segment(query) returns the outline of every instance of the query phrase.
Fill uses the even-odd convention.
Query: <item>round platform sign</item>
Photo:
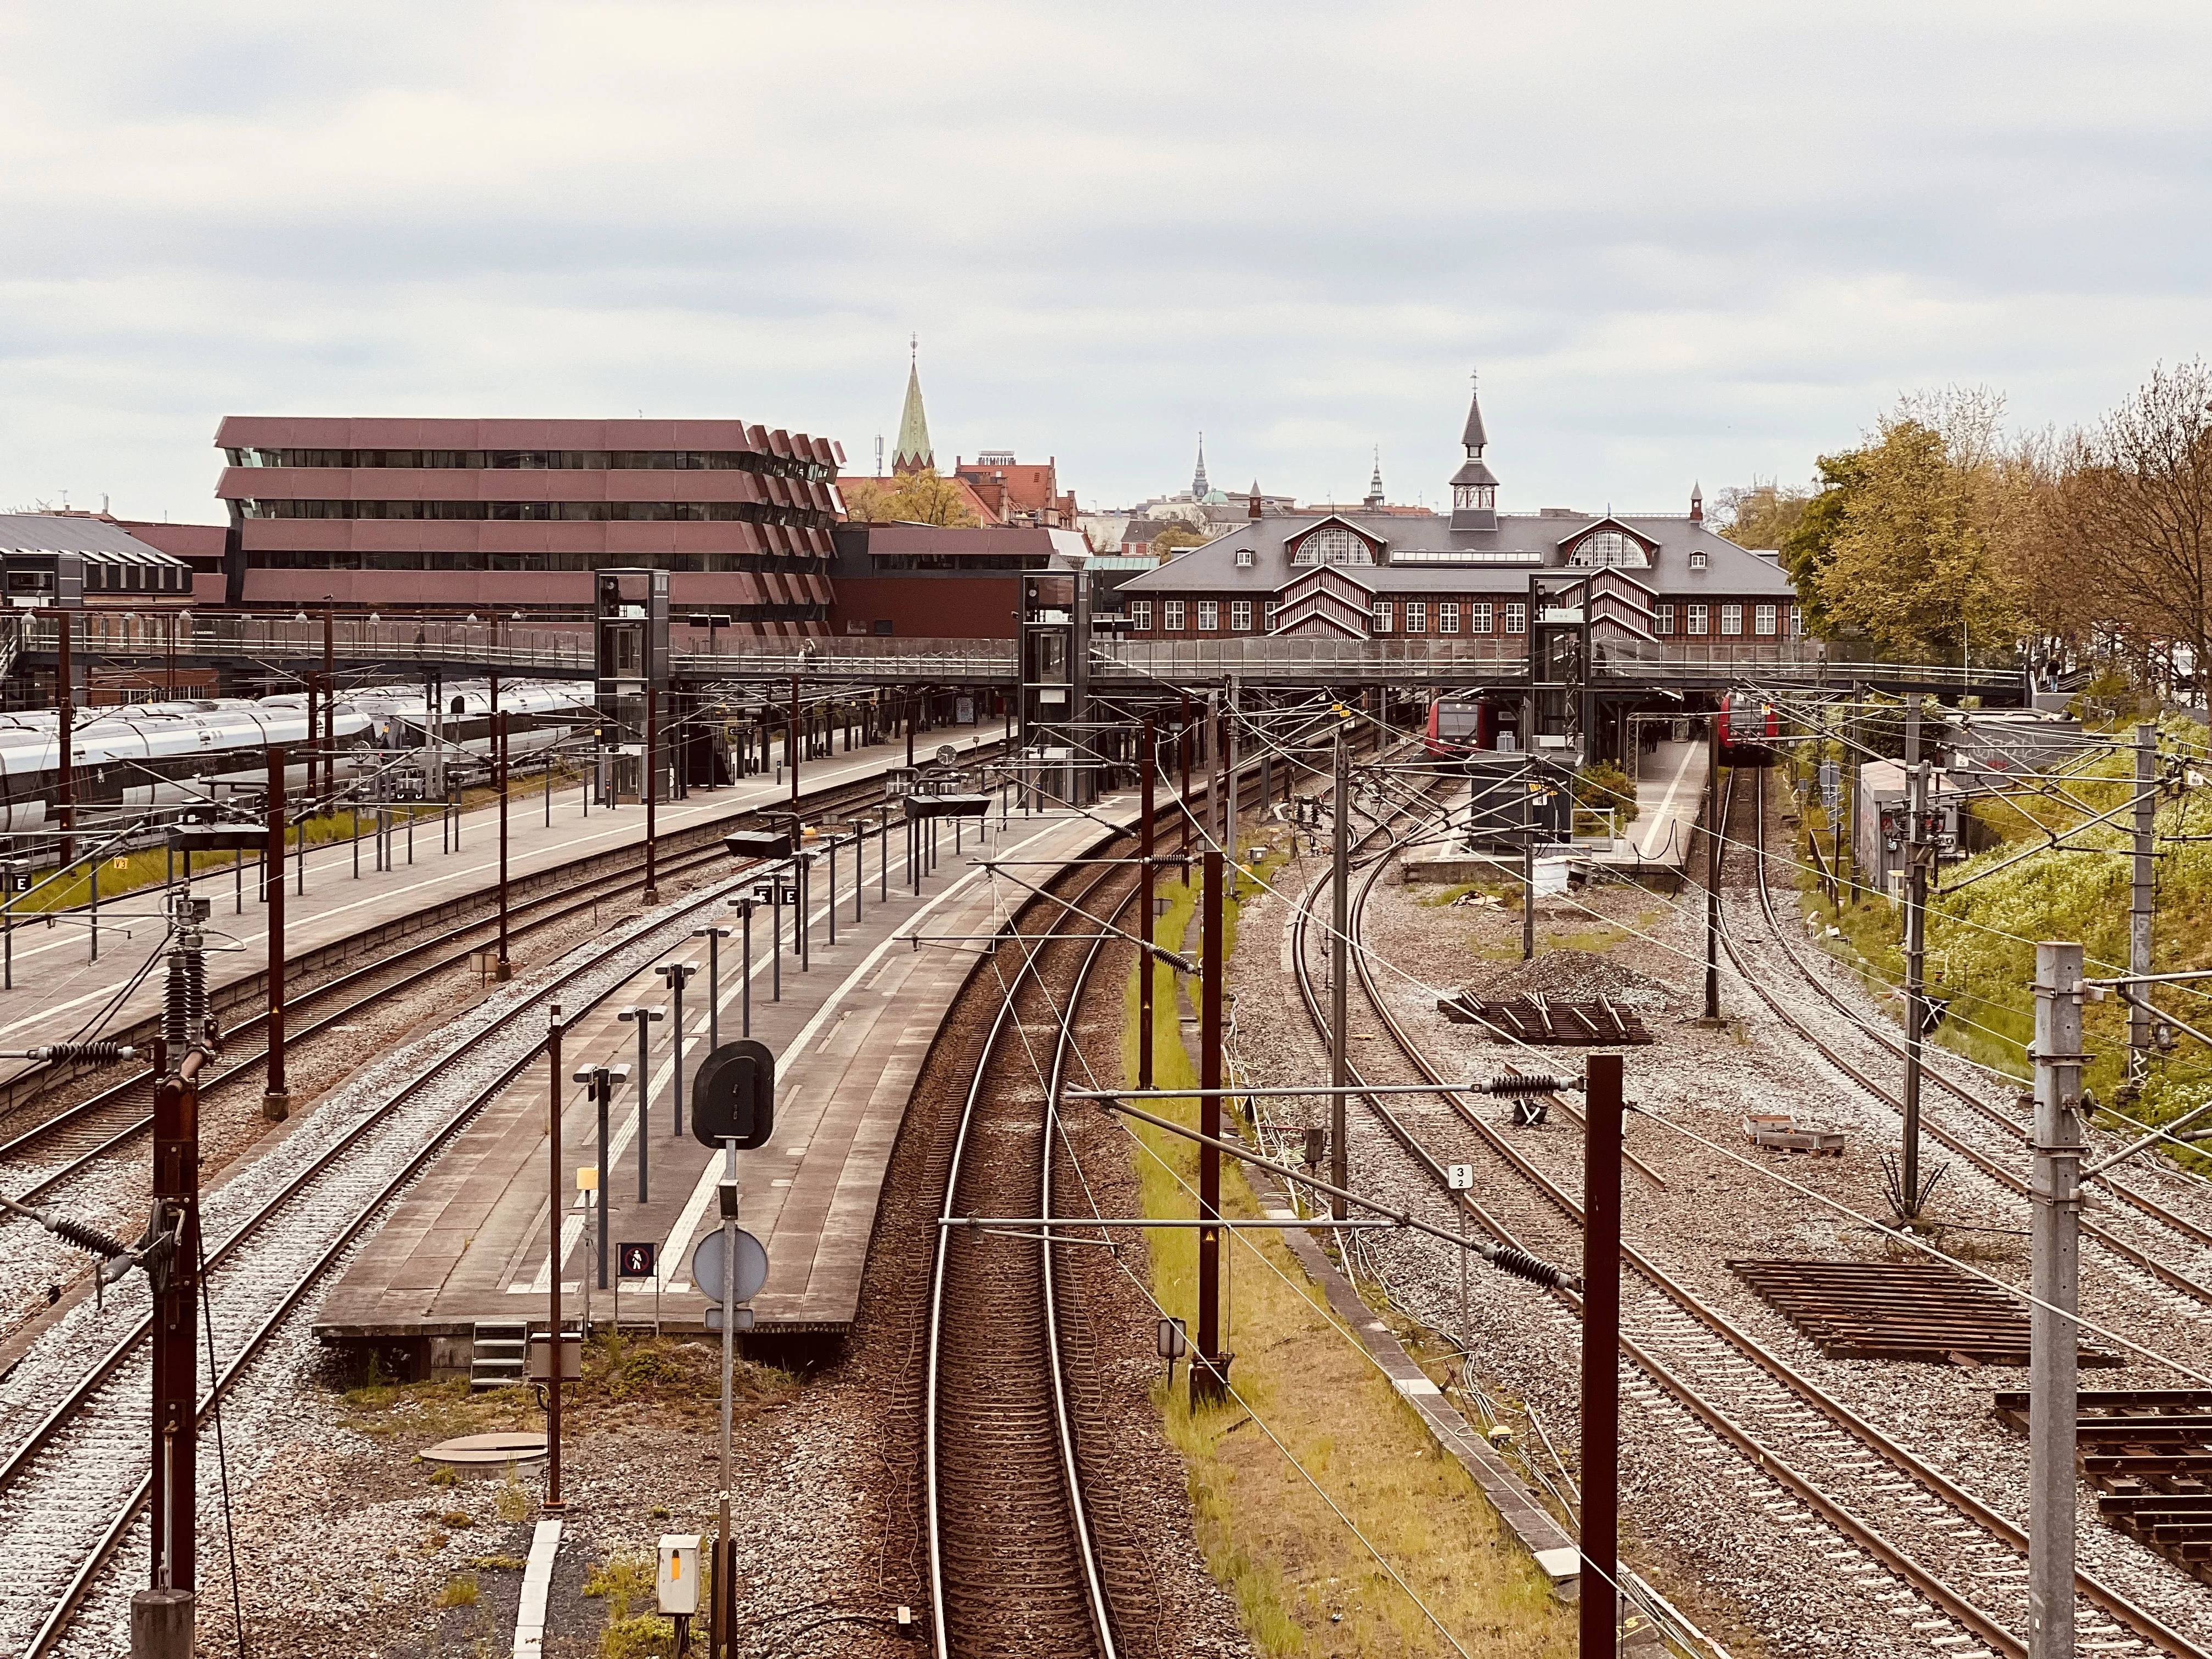
[[[748,1302],[763,1287],[769,1273],[769,1259],[764,1247],[756,1237],[743,1229],[737,1229],[734,1235],[736,1243],[734,1299],[738,1303]],[[724,1234],[719,1228],[703,1237],[695,1249],[691,1267],[693,1285],[710,1303],[720,1303],[722,1292]]]

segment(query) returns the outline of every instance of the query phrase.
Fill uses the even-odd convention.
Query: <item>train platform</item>
[[[99,906],[96,924],[85,911],[15,919],[7,942],[13,988],[0,991],[0,1048],[20,1049],[100,1036],[116,1036],[158,1017],[163,997],[163,889],[155,886],[125,894]],[[308,847],[302,892],[297,857],[286,860],[285,951],[289,963],[481,896],[495,885],[499,869],[496,805],[459,813],[459,836],[449,840],[436,817],[422,819],[392,839],[392,868],[380,871],[374,836]],[[544,793],[517,786],[508,804],[509,880],[515,884],[572,862],[642,844],[646,814],[641,805],[588,808],[581,787]],[[213,902],[206,963],[211,1005],[220,1012],[258,1000],[267,961],[266,915],[251,864],[240,878],[228,867],[194,882],[193,892]],[[656,839],[665,842],[755,808],[787,805],[789,786],[768,774],[656,806]],[[801,787],[809,793],[872,777],[905,761],[902,739],[809,761],[801,769]],[[1002,732],[995,724],[930,733],[932,752],[940,742],[965,750],[998,742]],[[22,1073],[29,1062],[6,1062],[9,1075]]]
[[[1079,854],[1134,816],[1134,797],[1112,796],[1091,814],[1060,811],[989,819],[984,842],[969,824],[957,857],[948,844],[915,894],[894,835],[889,898],[872,857],[860,922],[854,922],[848,867],[835,945],[829,944],[825,905],[815,903],[810,969],[800,974],[786,939],[779,998],[764,938],[757,934],[750,975],[752,1034],[777,1054],[775,1132],[769,1146],[738,1154],[743,1225],[766,1246],[769,1273],[751,1305],[761,1337],[836,1337],[854,1322],[882,1186],[911,1091],[957,990],[1044,869],[991,872],[976,856],[1052,864]],[[562,1189],[553,1191],[543,1066],[487,1106],[369,1240],[325,1302],[314,1328],[326,1344],[368,1344],[429,1376],[465,1375],[477,1326],[526,1322],[544,1329],[553,1274],[549,1216],[560,1205],[562,1317],[695,1331],[704,1328],[708,1300],[690,1281],[690,1258],[699,1238],[712,1229],[724,1155],[675,1130],[672,1084],[678,1062],[670,1021],[651,1026],[648,1091],[622,1090],[611,1113],[604,1229],[574,1183],[576,1171],[598,1162],[598,1112],[585,1085],[563,1084]],[[646,968],[564,1030],[563,1068],[638,1062],[636,1025],[618,1018],[623,1007],[668,1006],[665,983]],[[686,996],[681,1060],[688,1078],[709,1049],[708,999],[703,971]],[[741,1033],[744,973],[733,939],[724,942],[719,1034],[725,1043]],[[624,1245],[651,1245],[653,1271],[623,1278]],[[703,944],[694,939],[672,955],[703,963]]]

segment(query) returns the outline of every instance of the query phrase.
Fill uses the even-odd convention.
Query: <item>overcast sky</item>
[[[735,416],[837,437],[859,471],[894,430],[914,332],[939,463],[989,447],[1053,457],[1087,509],[1185,484],[1200,428],[1215,482],[1339,499],[1361,493],[1377,444],[1392,499],[1437,501],[1454,465],[1470,368],[1479,366],[1502,504],[1680,510],[1691,486],[1802,477],[1904,390],[1961,380],[2001,388],[2019,425],[2089,419],[2160,360],[2204,349],[2210,8],[2178,4],[584,4],[383,1],[361,7],[102,0],[0,11],[0,507],[111,495],[118,514],[214,520],[214,425],[223,413]]]

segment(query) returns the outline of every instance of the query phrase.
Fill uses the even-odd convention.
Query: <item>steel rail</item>
[[[1850,1005],[1807,963],[1782,925],[1768,878],[1765,837],[1765,775],[1761,770],[1757,823],[1753,843],[1757,894],[1777,946],[1812,989],[1873,1041],[1900,1060],[1905,1048],[1897,1037]],[[2105,1183],[2117,1196],[2154,1221],[2202,1245],[2212,1246],[2212,1231],[2186,1218],[2136,1189],[2106,1175]],[[1980,1114],[2025,1146],[2030,1139],[2030,1129],[1938,1068],[1926,1064],[1923,1044],[1923,1076]],[[2193,1283],[2175,1285],[2201,1300],[2212,1301],[2212,1297]],[[2025,1183],[2017,1183],[2014,1189],[2025,1193]]]
[[[580,897],[577,885],[556,888],[510,906],[510,915],[555,907],[545,914],[519,923],[510,921],[510,933],[526,933],[560,923],[643,884],[641,848],[634,864],[586,878],[583,885],[598,890]],[[496,918],[488,916],[465,922],[431,937],[405,944],[401,948],[286,1000],[287,1014],[392,969],[411,958],[494,927]],[[20,1158],[40,1144],[80,1127],[84,1120],[137,1094],[145,1079],[134,1076],[80,1101],[0,1146],[0,1168]],[[436,975],[465,964],[473,950],[459,950],[291,1032],[287,1049]],[[151,1128],[149,1115],[137,1117],[75,1159],[49,1172],[24,1192],[10,1195],[20,1204],[31,1205],[95,1161]],[[804,798],[815,811],[846,811],[884,799],[879,780],[860,784],[847,784]],[[659,862],[661,878],[714,867],[727,858],[719,846],[710,846]],[[203,1093],[244,1077],[266,1060],[265,1048],[204,1078]],[[264,1009],[230,1029],[232,1036],[267,1024]],[[733,815],[729,823],[777,809],[749,808]],[[571,866],[557,866],[534,874],[533,880],[556,875]]]
[[[552,892],[519,902],[522,906],[534,905],[575,890],[574,882],[619,882],[626,877],[631,861],[642,867],[644,854],[642,843],[607,849],[546,866],[516,878],[516,885],[548,885]],[[855,802],[869,805],[887,799],[882,775],[846,781],[801,795],[801,808],[813,813],[847,810]],[[348,971],[302,994],[309,1000],[341,984],[353,982],[474,929],[495,925],[491,917],[464,923],[426,940],[407,942],[402,949],[380,957],[367,967]],[[666,841],[709,836],[747,818],[782,819],[789,816],[791,802],[780,799],[760,805],[733,808],[726,816],[688,824],[661,839]],[[303,969],[310,958],[360,946],[392,924],[389,921],[372,925],[354,934],[317,945],[287,967]],[[441,903],[495,903],[496,881],[487,880],[482,887]],[[58,1070],[64,1062],[45,1061],[27,1067],[9,1081],[12,1089]],[[261,1028],[268,1018],[264,1006],[229,1029],[234,1036]],[[987,763],[998,757],[1004,741],[995,739],[968,751],[972,759]],[[595,875],[574,876],[571,873],[603,860],[619,860],[617,866]],[[49,1087],[10,1107],[9,1115],[31,1109]],[[16,1142],[0,1145],[0,1158],[15,1150]],[[50,1087],[63,1087],[70,1079],[63,1077]],[[149,887],[132,890],[141,894],[157,890]],[[886,772],[896,764],[886,759]]]
[[[1633,1339],[1623,1334],[1622,1351],[1701,1422],[1730,1442],[1812,1508],[1959,1622],[2014,1659],[2025,1659],[2027,1646],[1996,1619],[1826,1492]],[[1624,1241],[1622,1258],[1694,1322],[1723,1340],[1815,1411],[2013,1548],[2025,1551],[2021,1531],[1776,1357]],[[1381,998],[1364,951],[1352,951],[1366,999],[1400,1051],[1462,1120],[1577,1229],[1582,1224],[1582,1206],[1521,1155],[1464,1102]],[[2076,1573],[2076,1592],[2148,1641],[2186,1659],[2207,1659],[2202,1649],[2087,1574]],[[1327,1029],[1304,949],[1304,929],[1311,904],[1301,902],[1292,952],[1309,1015],[1325,1036]],[[1385,1124],[1440,1187],[1446,1185],[1443,1168],[1395,1115],[1372,1103]],[[1378,860],[1361,886],[1352,912],[1355,939],[1363,928],[1367,899],[1386,865]],[[1484,1218],[1501,1242],[1529,1248],[1492,1219]],[[1579,1315],[1579,1297],[1563,1289],[1552,1292]],[[1461,1194],[1472,1212],[1482,1213],[1467,1194]]]
[[[946,1346],[945,1297],[951,1272],[952,1229],[940,1224],[937,1230],[926,1335],[923,1468],[933,1649],[938,1659],[952,1659],[952,1634],[947,1612],[944,1498],[940,1469],[945,1449],[940,1427],[942,1365]],[[1010,1025],[1018,1025],[1017,1000],[1025,981],[1032,978],[1049,1000],[1052,994],[1040,964],[1045,948],[1081,902],[1111,880],[1129,888],[1116,914],[1134,896],[1134,879],[1109,869],[1093,873],[1073,899],[1045,894],[1026,902],[1001,932],[1012,937],[1023,914],[1057,903],[1061,911],[1032,942],[1010,985],[1004,985],[963,1102],[945,1176],[939,1218],[951,1215],[986,1086]],[[1093,1629],[1105,1659],[1116,1655],[1111,1615],[1086,1506],[1082,1500],[1073,1427],[1058,1348],[1051,1242],[1040,1243],[1048,1349],[1064,1493],[1069,1504]],[[1095,935],[1080,963],[1060,1018],[1042,1138],[1041,1215],[1050,1217],[1051,1108],[1073,1038],[1075,1009],[1106,939]],[[980,968],[967,983],[980,984]]]
[[[534,1046],[455,1111],[398,1173],[360,1208],[338,1237],[305,1268],[206,1395],[199,1408],[204,1418],[307,1292],[368,1224],[477,1112],[532,1064],[542,1050]],[[206,1256],[205,1267],[211,1270],[437,1076],[435,1067],[410,1079],[316,1158],[237,1226]],[[150,1314],[114,1346],[33,1430],[31,1437],[0,1459],[0,1492],[3,1492],[121,1365],[152,1328]],[[611,941],[545,985],[530,991],[471,1044],[512,1026],[579,977],[637,944],[639,937],[712,905],[732,888],[751,878],[750,865],[729,880],[672,908],[672,913],[626,939]],[[150,1474],[141,1484],[80,1565],[22,1659],[40,1659],[66,1630],[70,1617],[150,1492]],[[617,992],[619,984],[591,1000],[593,1007]]]
[[[1724,921],[1720,938],[1737,973],[1775,1016],[1837,1069],[1891,1109],[1902,1115],[1903,1101],[1841,1053],[1783,1003],[1760,978],[1752,973]],[[2080,1224],[2084,1237],[2170,1287],[2204,1305],[2212,1306],[2212,1291],[2084,1216]],[[2018,1197],[2028,1196],[2027,1181],[1923,1114],[1922,1132]],[[1723,790],[1723,813],[1732,812],[1735,772],[1732,768]],[[1770,906],[1767,913],[1770,933],[1778,937],[1782,930]],[[1763,827],[1764,791],[1753,804]],[[1765,858],[1762,841],[1755,856],[1762,865]],[[1796,964],[1801,973],[1811,977],[1802,963]]]

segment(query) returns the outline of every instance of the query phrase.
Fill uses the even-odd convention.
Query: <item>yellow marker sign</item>
[[[128,866],[128,860],[126,857],[118,856],[110,860],[112,867],[117,869],[126,869]]]
[[[579,1191],[595,1191],[599,1184],[599,1173],[596,1166],[582,1166],[576,1170],[576,1184]]]

